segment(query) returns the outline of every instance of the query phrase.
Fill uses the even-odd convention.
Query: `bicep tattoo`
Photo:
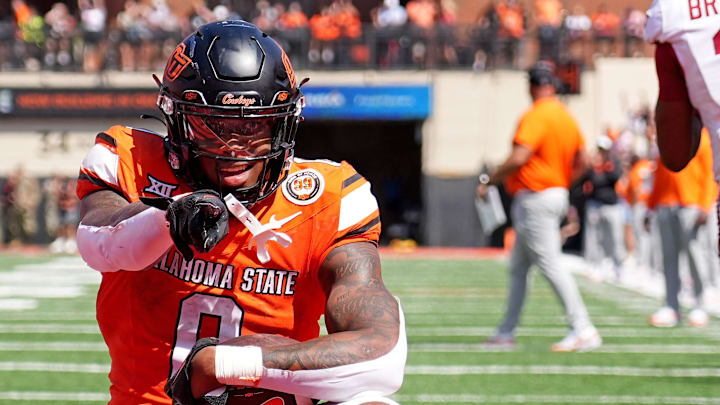
[[[334,249],[326,259],[321,268],[321,279],[328,293],[325,316],[325,320],[329,335],[301,343],[271,348],[264,350],[265,367],[294,370],[327,368],[371,360],[383,355],[391,350],[397,341],[399,333],[399,311],[397,302],[387,290],[382,282],[380,262],[376,247],[369,243],[353,243]]]
[[[397,325],[398,321],[397,303],[384,286],[381,275],[381,268],[380,259],[375,246],[369,243],[354,243],[335,248],[326,259],[321,272],[332,282],[326,283],[328,290],[328,298],[325,317],[329,332],[373,328],[385,325]]]
[[[92,226],[115,226],[120,222],[137,214],[148,208],[145,204],[138,202],[132,204],[115,192],[108,190],[101,190],[90,194],[81,199],[80,203],[81,217],[82,224]]]

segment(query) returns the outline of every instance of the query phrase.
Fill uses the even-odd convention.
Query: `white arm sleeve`
[[[663,33],[663,20],[662,5],[659,0],[654,0],[651,6],[646,13],[647,17],[644,32],[644,36],[646,41],[651,43],[661,41],[660,37]]]
[[[77,235],[78,250],[85,261],[91,268],[101,272],[113,272],[121,270],[137,271],[145,269],[154,263],[173,244],[165,217],[165,212],[156,208],[149,208],[113,226],[89,226],[81,223],[78,228]]]
[[[347,401],[357,397],[390,395],[398,390],[402,384],[405,364],[407,356],[407,342],[404,317],[401,306],[398,301],[400,323],[398,341],[392,350],[386,354],[373,360],[324,369],[292,371],[285,370],[264,368],[263,373],[258,385],[260,387],[307,397],[331,401]]]

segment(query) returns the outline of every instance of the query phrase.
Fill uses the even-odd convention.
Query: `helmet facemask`
[[[177,100],[161,91],[158,103],[166,118],[171,136],[169,148],[179,150],[185,161],[186,173],[193,187],[212,188],[223,194],[230,192],[243,203],[252,204],[271,194],[285,178],[292,158],[296,132],[304,102],[299,90],[291,102],[268,107],[256,106],[241,107],[229,106],[214,106]],[[252,167],[260,163],[259,173],[254,183],[237,186],[223,185],[224,173],[242,167],[242,162],[250,166],[245,170],[259,170]],[[215,170],[211,178],[202,166],[201,159],[208,159],[214,161]]]

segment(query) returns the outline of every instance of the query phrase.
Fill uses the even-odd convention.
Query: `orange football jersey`
[[[223,340],[244,334],[263,333],[278,334],[303,341],[319,336],[319,318],[323,314],[326,298],[317,275],[318,267],[333,248],[352,242],[363,241],[377,243],[380,232],[379,211],[369,183],[348,164],[321,160],[307,161],[296,158],[286,179],[272,195],[252,206],[250,210],[263,225],[273,220],[283,224],[276,231],[284,233],[293,240],[287,249],[272,240],[266,243],[271,261],[261,264],[251,233],[231,214],[228,235],[209,253],[196,255],[190,262],[185,261],[174,246],[151,267],[143,271],[123,271],[104,273],[97,299],[97,319],[111,356],[111,404],[171,404],[163,389],[166,380],[177,370],[197,339],[206,336],[216,336]],[[82,163],[77,191],[80,198],[100,189],[110,189],[134,203],[142,196],[175,196],[192,190],[175,176],[166,160],[162,135],[145,130],[116,126],[97,136],[96,143]]]

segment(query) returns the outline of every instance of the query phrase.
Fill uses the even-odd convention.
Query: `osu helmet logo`
[[[294,88],[296,83],[295,73],[289,58],[282,47],[278,42],[273,39],[278,47],[280,48],[281,54],[281,58],[284,66],[287,73],[291,88]]]
[[[186,47],[185,43],[180,43],[174,51],[167,64],[164,72],[164,76],[171,82],[178,78],[185,68],[191,63],[191,59],[184,54]]]
[[[287,72],[288,78],[290,83],[290,87],[293,88],[295,87],[296,81],[294,70],[292,66],[289,58],[285,52],[285,51],[281,49],[282,51],[282,61]]]

